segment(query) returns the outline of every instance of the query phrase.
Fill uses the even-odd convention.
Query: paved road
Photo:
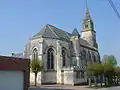
[[[80,86],[76,87],[66,86],[64,87],[49,87],[35,88],[31,88],[28,90],[120,90],[120,86],[118,87],[105,88],[99,89],[90,89],[82,87],[78,87]]]
[[[101,90],[120,90],[120,86],[116,87],[112,87],[110,88],[98,89]]]

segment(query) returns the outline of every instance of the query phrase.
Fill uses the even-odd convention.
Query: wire
[[[108,0],[108,1],[113,9],[115,13],[118,17],[120,20],[120,14],[114,4],[112,0]]]

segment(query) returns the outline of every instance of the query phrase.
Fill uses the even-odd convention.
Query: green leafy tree
[[[114,68],[112,64],[107,64],[109,63],[103,65],[104,67],[104,71],[105,83],[107,85],[111,85],[112,83],[112,81],[114,73]]]
[[[93,74],[94,78],[95,86],[97,86],[97,78],[99,74],[98,71],[98,64],[93,64]]]
[[[89,86],[91,86],[91,77],[93,76],[94,68],[92,63],[88,63],[87,67],[86,71],[87,69],[88,79]]]
[[[120,78],[120,67],[115,67],[115,73],[116,77],[115,80],[115,84],[118,84],[118,82]]]
[[[105,64],[107,63],[112,65],[115,66],[117,65],[117,61],[115,56],[113,55],[104,55],[102,59],[102,63]]]
[[[110,55],[104,55],[103,59],[102,60],[102,64],[97,64],[89,63],[87,66],[87,73],[89,77],[89,85],[91,85],[91,76],[93,78],[94,77],[95,86],[97,86],[97,79],[99,78],[101,85],[101,87],[104,80],[105,82],[105,84],[106,86],[118,83],[118,81],[120,77],[120,67],[116,67],[117,65],[117,61],[115,57],[116,56]]]
[[[93,73],[95,84],[96,87],[97,85],[97,81],[98,77],[102,76],[104,71],[103,66],[102,64],[93,64]],[[101,80],[101,84],[102,86],[102,82]]]
[[[102,77],[104,73],[104,69],[103,64],[96,64],[94,65],[96,76],[97,78],[98,76],[101,84],[102,87],[103,78]]]
[[[108,58],[107,63],[112,65],[115,66],[117,65],[117,61],[115,56],[113,55],[112,55],[108,56]]]
[[[43,64],[41,60],[31,60],[30,64],[31,70],[35,75],[35,87],[37,83],[37,79],[36,81],[37,77],[38,72],[39,72],[43,70]]]
[[[95,86],[97,86],[97,79],[98,77],[103,75],[104,70],[103,69],[103,65],[101,64],[88,64],[87,69],[87,73],[89,77],[89,86],[91,86],[91,76],[93,78],[94,77]],[[101,82],[102,84],[102,81]]]

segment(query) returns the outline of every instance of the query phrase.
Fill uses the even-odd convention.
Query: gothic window
[[[37,60],[38,58],[38,50],[35,48],[33,51],[33,60]]]
[[[99,52],[97,58],[98,56],[98,63],[102,62],[100,61],[100,57]]]
[[[80,72],[78,71],[76,71],[76,78],[79,79],[80,77]]]
[[[77,61],[75,59],[73,62],[74,67],[75,66],[77,66]]]
[[[91,53],[89,51],[89,59],[91,62]]]
[[[81,78],[82,80],[84,77],[84,71],[76,71],[76,78],[79,79]]]
[[[91,54],[88,50],[88,63],[92,63],[91,56]]]
[[[54,50],[51,48],[49,48],[47,52],[47,69],[54,69]]]
[[[96,62],[96,58],[94,54],[93,55],[93,60],[95,64]]]
[[[62,60],[63,64],[63,67],[65,67],[66,63],[66,51],[64,50],[66,50],[63,46],[62,51],[62,58],[63,62]]]
[[[84,71],[81,71],[81,78],[84,78]]]
[[[85,60],[86,56],[86,51],[84,49],[81,53],[81,59],[84,60]]]
[[[86,57],[86,51],[84,49],[83,53],[84,57],[83,55],[85,61]]]

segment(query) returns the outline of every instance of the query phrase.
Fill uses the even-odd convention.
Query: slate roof
[[[73,34],[71,34],[60,29],[55,27],[56,26],[53,26],[48,24],[44,26],[40,31],[41,32],[39,32],[30,39],[40,38],[39,37],[47,38],[51,38],[63,40],[70,41],[70,37],[74,35],[75,35],[75,36],[80,34],[78,33],[77,29],[74,29],[72,33]],[[91,48],[93,48],[96,49],[90,45],[87,41],[81,38],[80,39],[80,43],[81,45]]]
[[[90,13],[88,8],[86,8],[85,12],[85,16],[84,20],[91,20],[91,18]]]
[[[80,36],[80,35],[77,29],[75,28],[72,33],[72,36]]]
[[[51,25],[48,24],[46,25],[41,29],[39,33],[38,33],[32,37],[33,39],[38,37],[51,38],[59,39],[64,40],[70,41],[70,37],[73,36],[69,33],[57,28]]]

